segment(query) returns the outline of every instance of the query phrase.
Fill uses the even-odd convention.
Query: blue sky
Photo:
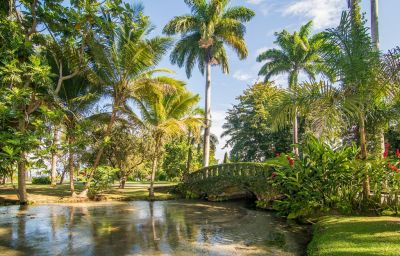
[[[245,60],[240,62],[233,52],[229,50],[230,66],[230,74],[223,75],[218,67],[212,69],[212,115],[213,123],[212,132],[219,136],[221,134],[226,110],[230,108],[236,102],[235,98],[241,94],[248,86],[258,79],[257,74],[260,64],[255,61],[257,55],[264,50],[274,47],[274,32],[286,29],[290,31],[296,30],[310,20],[314,20],[314,31],[320,31],[330,27],[334,27],[338,24],[342,10],[347,7],[347,0],[231,0],[231,6],[243,5],[252,9],[256,12],[256,16],[247,25],[246,39],[249,51],[249,57]],[[380,34],[381,50],[386,51],[400,44],[400,35],[398,26],[400,26],[400,0],[380,0],[379,14],[380,18]],[[150,16],[152,22],[156,27],[154,34],[160,34],[165,24],[175,16],[189,13],[189,10],[182,0],[142,0],[146,15]],[[187,82],[189,89],[202,97],[201,107],[203,106],[204,84],[205,80],[196,69],[191,78],[187,79],[184,70],[170,64],[168,55],[166,56],[159,66],[176,70],[176,77]],[[362,0],[362,11],[366,13],[367,20],[369,18],[370,9],[369,0]],[[224,152],[221,148],[224,144],[225,139],[220,139],[216,157],[222,160]],[[285,87],[287,84],[286,77],[280,76],[275,78],[277,84]]]

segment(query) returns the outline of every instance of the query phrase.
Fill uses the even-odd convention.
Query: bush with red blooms
[[[387,158],[388,157],[390,144],[389,143],[385,143],[385,149],[383,155],[384,158]]]
[[[294,160],[295,159],[291,158],[288,154],[287,159],[290,167],[294,167]]]
[[[281,214],[291,218],[297,218],[333,211],[347,214],[358,213],[372,205],[377,209],[383,210],[388,209],[392,210],[399,206],[400,198],[400,150],[396,151],[399,158],[389,163],[389,158],[383,159],[370,159],[366,161],[359,159],[359,148],[355,146],[344,146],[334,149],[322,141],[310,135],[301,146],[301,155],[295,158],[290,155],[283,155],[275,161],[280,163],[279,168],[275,168],[272,178],[272,184],[284,197],[274,202],[273,207]],[[370,177],[371,197],[368,204],[363,205],[363,185],[366,169]],[[388,195],[389,200],[382,202],[382,194]]]

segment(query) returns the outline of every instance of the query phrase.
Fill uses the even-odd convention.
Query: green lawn
[[[72,198],[70,195],[69,186],[68,184],[58,185],[56,187],[52,187],[49,185],[37,185],[27,184],[27,190],[29,197],[29,201],[33,203],[49,203],[72,202],[77,202],[86,201],[81,198]],[[102,193],[104,200],[116,200],[120,201],[141,200],[146,200],[148,197],[148,183],[128,182],[125,187],[125,189],[119,189],[115,184],[111,190]],[[157,182],[155,185],[155,199],[160,200],[175,199],[178,195],[171,193],[172,187],[177,183]],[[16,203],[18,199],[15,188],[14,190],[10,184],[5,186],[0,186],[0,204]],[[78,194],[83,188],[83,184],[75,184],[75,189]]]
[[[375,256],[379,255],[390,256],[400,255],[400,218],[390,217],[325,217],[319,221],[314,228],[313,238],[308,247],[308,255],[313,256],[356,256],[360,255],[367,256]]]

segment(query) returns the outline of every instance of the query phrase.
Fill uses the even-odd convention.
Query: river
[[[161,201],[151,202],[145,201],[72,204],[36,205],[28,206],[8,206],[0,207],[0,255],[108,255],[230,255],[303,255],[309,238],[309,227],[288,223],[271,212],[256,210],[247,207],[244,202],[230,202],[216,203],[201,201],[196,201],[176,200],[178,201]]]

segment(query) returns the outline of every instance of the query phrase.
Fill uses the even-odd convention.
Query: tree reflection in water
[[[200,201],[168,201],[156,202],[139,201],[127,203],[97,203],[85,204],[29,206],[24,208],[13,206],[0,208],[0,250],[3,255],[19,252],[24,255],[179,255],[300,255],[308,239],[308,228],[294,225],[289,225],[274,216],[269,212],[249,210],[243,207],[243,204],[237,202],[221,203],[211,203]]]

